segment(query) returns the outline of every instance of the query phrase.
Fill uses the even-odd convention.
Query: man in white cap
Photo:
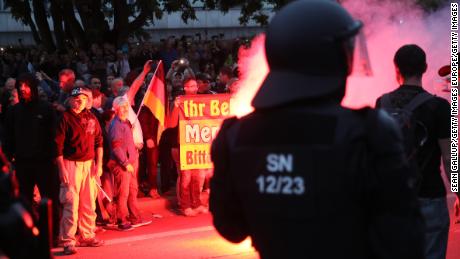
[[[137,204],[138,183],[137,178],[138,159],[139,155],[135,145],[132,131],[133,129],[128,117],[129,117],[130,104],[127,98],[123,96],[119,96],[114,99],[113,106],[116,115],[110,124],[109,133],[109,137],[111,148],[111,158],[109,162],[109,166],[115,178],[115,188],[117,195],[116,199],[117,209],[117,218],[119,230],[124,231],[130,230],[134,227],[146,225],[152,222],[148,220],[142,220]]]

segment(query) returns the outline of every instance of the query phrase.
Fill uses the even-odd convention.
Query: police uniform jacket
[[[422,235],[421,222],[414,191],[410,185],[408,167],[403,155],[401,135],[394,122],[385,112],[370,109],[352,110],[340,106],[340,101],[302,100],[297,102],[278,104],[274,106],[261,108],[240,119],[232,118],[225,121],[212,146],[212,158],[215,169],[211,184],[210,209],[213,215],[214,224],[219,233],[229,241],[239,242],[250,236],[254,246],[263,258],[405,258],[422,258]]]

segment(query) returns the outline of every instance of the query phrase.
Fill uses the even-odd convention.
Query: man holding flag
[[[116,199],[118,211],[119,230],[129,230],[133,227],[149,224],[151,221],[142,219],[137,208],[136,200],[138,189],[137,179],[138,167],[138,150],[142,148],[137,145],[136,139],[140,136],[142,142],[143,134],[139,127],[140,135],[136,133],[136,124],[140,124],[138,118],[139,113],[136,115],[131,106],[134,102],[135,95],[143,84],[144,80],[151,69],[153,61],[149,60],[145,64],[141,73],[134,81],[126,93],[115,98],[112,106],[116,113],[116,118],[112,121],[109,132],[112,152],[111,160],[108,166],[115,178],[115,190],[118,190]],[[155,80],[155,76],[151,81],[144,97],[142,105],[150,103],[148,96],[151,96],[150,91],[151,87]],[[152,141],[154,145],[156,140],[151,139],[148,133],[145,139],[147,146],[152,146]]]
[[[160,197],[158,193],[157,174],[158,173],[157,166],[159,154],[158,143],[162,132],[164,128],[165,112],[166,103],[164,77],[163,63],[160,61],[150,82],[143,99],[138,115],[139,120],[141,124],[145,144],[143,153],[146,165],[146,179],[150,189],[149,194],[151,197],[155,199]]]

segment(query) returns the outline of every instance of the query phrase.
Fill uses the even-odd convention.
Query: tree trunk
[[[38,46],[39,43],[40,44],[42,44],[42,40],[41,39],[38,31],[35,24],[31,18],[30,13],[27,18],[28,19],[30,19],[30,21],[28,21],[28,24],[31,30],[34,40]]]
[[[25,12],[24,15],[24,24],[29,26],[31,30],[34,40],[36,43],[38,45],[42,43],[39,33],[33,20],[31,16],[31,10],[29,1],[24,1]]]
[[[56,41],[57,47],[59,49],[64,49],[65,45],[64,40],[65,40],[65,36],[63,28],[63,19],[60,7],[56,0],[51,0],[51,15],[53,20],[54,28],[54,33]]]
[[[75,38],[73,34],[72,35],[72,31],[68,23],[64,22],[64,38],[71,39],[72,39],[73,42]]]
[[[129,20],[128,18],[129,14],[128,7],[125,0],[113,0],[112,2],[114,10],[114,32],[116,35],[116,45],[117,47],[121,47],[127,40],[130,32],[128,26],[129,28]]]
[[[49,25],[47,20],[46,13],[44,6],[43,1],[39,0],[33,0],[34,17],[38,28],[40,33],[41,38],[46,49],[50,51],[54,51],[55,50],[55,46],[50,29]]]
[[[89,43],[97,42],[98,43],[102,43],[106,37],[109,31],[109,25],[105,18],[102,8],[101,1],[95,1],[81,0],[77,5],[77,9],[79,13],[83,26],[85,33],[86,38]]]
[[[130,23],[128,18],[129,14],[128,7],[125,0],[113,0],[114,14],[115,19],[114,22],[114,32],[116,35],[116,41],[117,47],[121,47],[125,43],[127,42],[129,36],[136,31],[144,26],[148,17],[149,17],[149,12],[146,7],[140,6],[141,8],[139,15]]]
[[[75,16],[74,6],[72,1],[64,0],[62,5],[61,12],[63,15],[64,21],[68,27],[71,31],[73,38],[79,47],[84,48],[88,47],[87,46],[87,42],[85,38],[85,34],[83,29],[78,21]]]
[[[80,22],[81,20],[82,27],[85,33],[89,31],[88,30],[94,29],[94,24],[91,23],[91,12],[89,8],[89,4],[87,1],[83,1],[81,0],[77,2],[79,3],[75,5],[80,17]]]
[[[133,21],[128,24],[128,31],[130,32],[132,32],[136,31],[144,26],[146,22],[148,15],[147,11],[144,9],[142,9],[139,15]]]
[[[110,27],[108,22],[105,18],[105,16],[103,12],[102,11],[102,6],[101,1],[91,1],[91,12],[93,16],[92,16],[94,20],[94,24],[97,24],[99,27],[99,33],[100,31],[99,38],[102,34],[103,41],[112,42],[113,42],[113,38],[111,41],[110,38]]]

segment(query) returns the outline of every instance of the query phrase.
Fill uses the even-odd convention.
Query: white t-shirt
[[[137,117],[137,115],[134,111],[130,103],[129,108],[129,112],[128,119],[133,127],[133,137],[135,145],[139,148],[139,147],[143,145],[143,135],[140,123]],[[127,94],[124,94],[123,97],[127,99],[128,99]]]

